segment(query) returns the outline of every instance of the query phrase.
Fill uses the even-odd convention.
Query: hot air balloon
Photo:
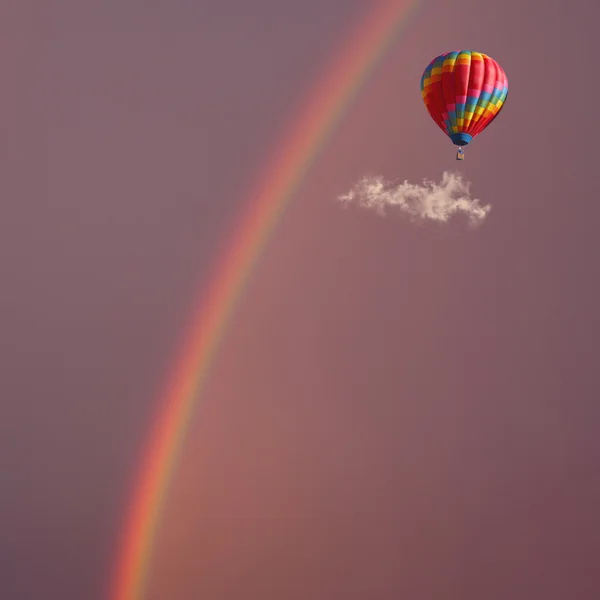
[[[434,121],[459,149],[456,156],[457,160],[464,160],[463,146],[467,145],[495,119],[504,106],[508,92],[508,83],[506,75],[498,63],[485,54],[467,50],[462,50],[442,54],[431,61],[423,73],[421,80],[422,97],[427,110]]]

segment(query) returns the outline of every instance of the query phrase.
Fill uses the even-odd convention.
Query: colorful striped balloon
[[[421,80],[422,97],[428,112],[432,118],[456,146],[465,146],[495,119],[504,105],[508,92],[508,83],[506,75],[498,63],[485,54],[466,50],[444,53],[432,60],[423,73]],[[462,151],[458,152],[457,158],[462,158]]]

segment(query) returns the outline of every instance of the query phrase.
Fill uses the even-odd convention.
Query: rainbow
[[[217,266],[207,295],[202,298],[151,432],[139,472],[135,481],[131,502],[126,516],[109,591],[108,600],[143,600],[153,544],[161,511],[192,414],[229,321],[251,275],[274,229],[297,188],[354,97],[391,45],[400,29],[414,12],[419,0],[381,0],[360,23],[317,81],[312,95],[277,149],[276,155],[261,179],[262,183],[248,201],[247,209]]]

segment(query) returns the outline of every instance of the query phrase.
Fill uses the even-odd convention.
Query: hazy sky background
[[[598,236],[599,206],[596,32],[600,11],[595,0],[497,2],[424,0],[418,13],[353,104],[277,230],[230,329],[191,429],[162,520],[147,600],[249,599],[584,600],[600,598],[600,429]],[[253,181],[327,60],[371,3],[355,0],[154,1],[7,0],[0,6],[0,132],[0,595],[3,600],[104,600],[129,487],[150,422],[193,306]],[[470,232],[460,218],[446,228],[342,208],[333,200],[367,172],[419,182],[456,167],[453,147],[429,118],[421,101],[419,79],[426,64],[441,52],[462,48],[481,50],[501,62],[511,85],[506,107],[496,122],[468,148],[462,168],[475,196],[494,206],[482,228]]]

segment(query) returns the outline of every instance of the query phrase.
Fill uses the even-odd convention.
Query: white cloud
[[[491,205],[482,205],[478,199],[472,197],[470,191],[470,183],[465,181],[459,173],[444,172],[440,184],[425,179],[421,185],[401,182],[397,179],[388,181],[381,176],[367,176],[362,178],[349,192],[338,197],[338,200],[346,206],[352,204],[375,211],[381,215],[385,215],[388,208],[395,209],[407,215],[413,221],[433,220],[439,222],[448,222],[453,216],[461,213],[467,217],[470,225],[478,225],[483,221],[491,209]]]

